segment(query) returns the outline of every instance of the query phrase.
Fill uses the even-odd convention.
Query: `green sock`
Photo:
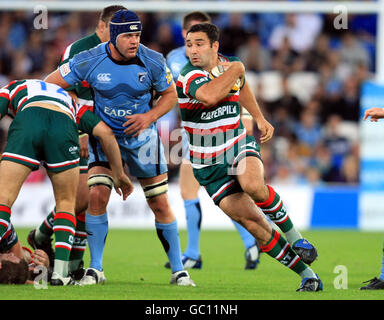
[[[267,216],[274,222],[285,235],[287,239],[290,244],[294,244],[297,240],[302,239],[302,236],[298,230],[294,226],[280,197],[271,186],[268,185],[269,195],[268,199],[263,202],[255,203],[263,212]]]
[[[48,215],[40,226],[36,229],[35,236],[35,241],[40,244],[50,239],[53,233],[53,227],[54,219],[56,212],[56,208],[54,208]]]
[[[77,221],[76,230],[75,234],[74,241],[70,255],[69,262],[69,272],[75,271],[79,269],[80,265],[80,264],[83,260],[83,257],[86,249],[87,243],[87,235],[85,227],[85,217],[80,215],[76,217]]]
[[[291,247],[284,237],[279,234],[276,230],[272,230],[272,234],[270,239],[264,246],[260,246],[260,249],[278,261],[298,274],[302,276],[303,271],[309,267],[305,264]]]
[[[4,235],[7,231],[10,225],[11,210],[8,206],[0,204],[0,241]]]
[[[58,273],[61,277],[68,277],[68,263],[75,233],[76,223],[76,218],[72,214],[64,212],[57,212],[55,216],[53,227],[53,231],[55,236],[55,259],[54,272]]]

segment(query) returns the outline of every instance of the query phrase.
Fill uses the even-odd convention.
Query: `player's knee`
[[[164,217],[166,216],[171,212],[169,203],[166,197],[161,196],[157,196],[146,200],[149,206],[155,215],[156,216],[160,216]]]
[[[109,190],[102,186],[95,186],[90,190],[89,197],[89,203],[88,207],[92,210],[101,210],[106,208],[108,203],[109,197]]]
[[[268,197],[268,190],[264,184],[262,183],[254,182],[250,181],[244,186],[242,186],[243,190],[248,194],[249,194],[254,201],[261,202],[265,201]]]

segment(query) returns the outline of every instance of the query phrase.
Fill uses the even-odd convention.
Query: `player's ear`
[[[97,29],[98,28],[102,33],[106,28],[106,24],[103,20],[99,20],[98,23]]]
[[[219,42],[218,41],[214,41],[212,45],[212,47],[215,51],[216,52],[220,51],[219,50]]]

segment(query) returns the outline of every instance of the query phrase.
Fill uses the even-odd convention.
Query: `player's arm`
[[[133,189],[133,185],[130,179],[124,172],[119,147],[116,140],[112,130],[103,122],[101,120],[94,128],[92,132],[93,135],[99,138],[100,142],[109,162],[114,180],[114,185],[116,192],[120,195],[122,195],[124,200],[132,193]]]
[[[111,168],[114,181],[114,185],[116,192],[120,195],[122,195],[124,200],[133,192],[133,184],[126,174],[124,173],[120,150],[115,137],[111,128],[102,121],[99,117],[89,110],[87,106],[81,106],[77,115],[77,119],[78,126],[81,131],[92,135],[98,137],[109,162]]]
[[[210,107],[215,105],[224,98],[226,97],[236,82],[238,78],[244,76],[245,69],[243,64],[239,61],[235,61],[233,62],[222,62],[222,64],[226,70],[223,74],[218,77],[207,82],[201,86],[196,90],[195,96],[197,100],[198,100],[206,106]]]
[[[48,75],[44,80],[46,82],[55,84],[65,89],[69,88],[70,86],[70,84],[64,79],[59,70],[59,68]]]
[[[165,114],[169,112],[177,103],[177,96],[175,84],[172,82],[168,88],[161,92],[157,93],[161,96],[157,101],[156,105],[149,111],[145,113],[141,114],[136,114],[124,117],[128,120],[123,124],[123,127],[128,127],[124,131],[125,134],[130,135],[132,134],[134,138],[139,135],[142,131],[149,127],[150,124],[154,122]]]
[[[260,138],[260,142],[263,143],[271,139],[273,135],[274,129],[272,125],[265,119],[258,104],[248,83],[245,81],[244,87],[240,90],[239,101],[240,105],[244,107],[251,115],[255,121],[259,130],[260,130],[261,134]]]
[[[253,118],[249,112],[243,107],[241,107],[241,120],[246,130],[247,135],[253,136],[253,130],[254,122]]]
[[[378,122],[378,120],[384,118],[384,108],[380,108],[374,107],[375,108],[371,108],[365,111],[364,118],[362,119],[367,120],[369,116],[370,117],[370,121],[373,122]]]

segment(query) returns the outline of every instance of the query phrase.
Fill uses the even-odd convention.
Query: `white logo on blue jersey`
[[[110,82],[111,80],[111,74],[109,73],[99,73],[97,76],[97,80],[100,82]]]
[[[141,72],[143,73],[138,73],[138,79],[140,83],[143,83],[145,80],[147,76],[147,72]]]

